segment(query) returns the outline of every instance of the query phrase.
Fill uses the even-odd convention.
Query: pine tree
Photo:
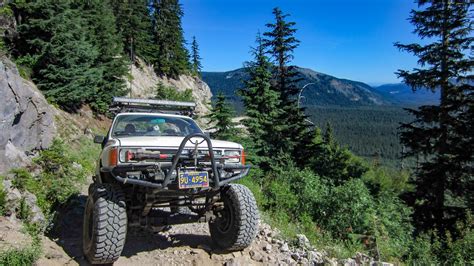
[[[94,94],[98,92],[99,82],[102,78],[102,71],[94,66],[99,54],[96,47],[87,41],[87,32],[85,22],[78,9],[71,8],[70,2],[65,1],[40,0],[18,5],[16,11],[20,13],[22,19],[19,23],[18,32],[19,46],[14,47],[21,60],[27,58],[33,71],[33,80],[44,93],[49,100],[69,110],[75,110],[83,104],[88,102]]]
[[[401,142],[407,147],[405,156],[415,156],[420,159],[413,182],[416,190],[408,195],[408,201],[414,208],[414,220],[420,231],[436,229],[442,237],[446,231],[451,231],[456,223],[465,219],[465,212],[474,210],[473,194],[474,180],[474,130],[473,126],[474,98],[472,69],[474,64],[472,58],[472,24],[470,10],[470,1],[461,1],[446,0],[438,1],[418,0],[419,10],[413,10],[410,19],[415,28],[415,32],[423,39],[428,40],[423,44],[395,44],[400,49],[412,53],[418,57],[418,62],[423,68],[416,68],[411,71],[399,70],[396,74],[415,90],[424,89],[441,90],[440,105],[422,106],[408,111],[416,117],[415,122],[402,124]]]
[[[106,112],[113,96],[119,96],[124,94],[124,81],[122,77],[126,75],[127,71],[126,61],[123,55],[123,47],[120,36],[116,30],[116,21],[108,0],[93,0],[85,2],[81,8],[83,16],[85,17],[89,31],[88,35],[91,43],[98,49],[98,56],[95,62],[96,67],[100,69],[102,73],[102,78],[99,83],[98,91],[89,100],[93,109],[102,113]]]
[[[160,75],[175,77],[188,72],[191,68],[189,64],[189,54],[185,46],[186,43],[183,34],[183,30],[181,24],[181,20],[183,13],[181,6],[177,0],[153,0],[151,4],[153,12],[152,18],[154,33],[154,40],[156,47],[156,57],[154,61],[155,71]]]
[[[113,12],[116,18],[116,22],[118,33],[122,36],[122,40],[125,54],[129,57],[131,62],[133,63],[135,59],[135,55],[149,63],[153,63],[156,50],[153,41],[153,34],[152,23],[148,7],[148,0],[112,0],[111,4]]]
[[[201,74],[202,65],[201,64],[201,59],[202,59],[199,54],[199,47],[195,37],[194,35],[193,38],[191,50],[191,57],[192,63],[191,61],[192,70],[194,74],[200,76]]]
[[[352,154],[347,148],[339,146],[334,138],[333,131],[331,124],[328,122],[326,125],[326,130],[322,136],[321,131],[318,127],[313,132],[313,136],[312,143],[305,148],[312,153],[312,156],[308,158],[305,166],[313,170],[318,175],[329,183],[336,185],[341,185],[347,181],[354,178],[361,178],[367,169],[357,157]]]
[[[233,115],[233,111],[230,106],[226,101],[225,95],[220,91],[217,96],[217,99],[211,110],[210,114],[206,116],[210,120],[208,124],[213,126],[208,129],[212,130],[216,130],[212,133],[212,137],[215,138],[225,140],[229,140],[236,132],[235,128],[235,124],[232,120]]]
[[[239,91],[245,107],[245,114],[248,118],[243,121],[246,126],[253,144],[258,160],[255,161],[264,169],[269,169],[272,162],[271,158],[276,154],[275,145],[279,140],[277,134],[275,134],[274,125],[280,114],[279,103],[279,93],[271,88],[271,81],[272,75],[271,73],[272,65],[266,55],[260,34],[258,34],[256,39],[257,47],[253,48],[251,52],[254,58],[254,61],[246,63],[246,70],[249,75],[249,79],[245,81],[245,87]]]
[[[293,67],[289,66],[293,58],[293,50],[298,47],[299,42],[294,36],[296,31],[294,22],[287,22],[285,19],[289,16],[283,13],[279,8],[274,8],[273,13],[275,17],[275,22],[266,24],[270,31],[264,33],[265,38],[263,44],[276,63],[272,88],[278,92],[280,96],[280,102],[279,107],[282,111],[280,116],[273,128],[279,135],[279,142],[275,143],[281,152],[292,154],[298,164],[302,165],[303,161],[300,153],[306,144],[310,141],[312,134],[311,130],[308,126],[304,112],[304,109],[298,107],[297,100],[294,96],[300,91],[296,85],[299,80],[296,72]]]

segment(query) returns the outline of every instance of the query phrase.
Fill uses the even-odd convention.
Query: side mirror
[[[94,143],[101,144],[104,142],[105,138],[105,137],[100,135],[96,135],[94,138]]]

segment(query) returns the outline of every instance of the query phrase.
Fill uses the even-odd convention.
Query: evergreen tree
[[[181,20],[183,13],[181,6],[177,0],[151,0],[152,4],[151,4],[153,12],[152,18],[154,34],[154,40],[156,47],[156,57],[153,62],[155,67],[156,72],[160,75],[165,75],[175,77],[187,72],[192,68],[189,64],[189,54],[185,46],[185,40],[183,36],[183,30],[181,24]]]
[[[19,21],[18,32],[19,45],[14,48],[21,60],[28,61],[33,71],[33,80],[44,93],[49,100],[69,110],[74,110],[90,100],[93,95],[98,92],[99,82],[102,78],[102,71],[94,66],[99,54],[96,47],[87,41],[86,23],[78,9],[71,8],[69,1],[40,0],[32,2],[18,4],[15,9],[21,16],[21,21]]]
[[[98,91],[89,100],[93,109],[102,112],[106,112],[113,96],[119,96],[124,94],[124,81],[122,77],[127,74],[126,59],[122,56],[123,50],[123,46],[121,41],[121,37],[117,34],[116,27],[116,21],[108,0],[91,0],[84,3],[82,7],[83,15],[86,20],[86,24],[89,29],[89,38],[91,42],[98,50],[98,56],[94,64],[102,71],[102,78],[99,83]]]
[[[321,134],[321,130],[318,128],[315,129],[313,135],[312,143],[306,146],[307,150],[311,151],[312,155],[308,160],[305,165],[314,171],[318,175],[325,179],[329,183],[335,185],[342,185],[347,181],[354,178],[361,178],[362,176],[367,170],[363,163],[346,148],[339,146],[335,140],[331,124],[328,121],[324,135]]]
[[[251,52],[255,60],[246,64],[246,70],[249,75],[249,79],[245,83],[245,87],[239,91],[245,107],[245,114],[248,118],[243,121],[246,126],[253,144],[258,160],[255,161],[264,169],[270,168],[272,162],[270,158],[276,153],[274,143],[279,141],[278,136],[274,130],[274,125],[280,114],[279,103],[279,93],[271,88],[271,80],[272,76],[271,71],[272,65],[266,55],[260,34],[258,34],[256,40],[257,46]]]
[[[304,110],[298,107],[297,100],[294,96],[300,91],[296,85],[297,79],[297,74],[293,67],[288,66],[293,58],[293,50],[297,47],[299,42],[294,36],[296,31],[294,22],[288,22],[285,20],[288,15],[283,13],[278,7],[272,11],[275,17],[275,22],[266,24],[270,31],[264,33],[265,38],[263,45],[273,57],[276,65],[272,87],[280,96],[280,102],[278,107],[282,110],[280,117],[275,122],[274,129],[279,135],[279,141],[274,144],[281,153],[291,153],[300,166],[303,162],[300,152],[311,138],[312,134],[305,119]]]
[[[200,76],[201,70],[202,69],[201,60],[202,59],[199,54],[199,47],[195,37],[194,35],[193,38],[191,50],[191,57],[192,63],[191,61],[192,70],[194,74]]]
[[[118,32],[122,37],[124,51],[130,59],[132,63],[135,59],[135,55],[137,55],[148,63],[152,63],[154,61],[155,47],[153,41],[153,32],[151,18],[149,14],[148,4],[148,0],[111,0],[112,9],[116,17],[116,23]]]
[[[473,122],[474,104],[473,75],[472,45],[472,25],[470,10],[470,1],[460,1],[446,0],[438,1],[418,0],[419,10],[413,10],[410,19],[415,28],[415,32],[423,39],[428,39],[426,44],[395,44],[399,49],[410,52],[418,57],[418,61],[422,68],[416,68],[411,71],[399,70],[396,74],[415,90],[427,88],[433,91],[441,90],[440,105],[422,106],[415,110],[408,110],[416,117],[415,121],[402,125],[401,141],[407,148],[405,156],[415,156],[420,159],[413,182],[416,190],[408,195],[408,201],[414,208],[414,220],[420,231],[436,229],[442,237],[447,230],[452,232],[456,222],[464,221],[466,212],[474,210],[474,174],[473,170],[474,160],[474,133]]]
[[[210,114],[206,116],[210,120],[208,124],[213,126],[208,129],[215,130],[212,134],[212,137],[218,139],[227,140],[231,138],[236,132],[235,128],[235,124],[232,120],[233,115],[233,111],[230,106],[226,101],[225,96],[222,92],[218,92],[216,103],[213,106]]]

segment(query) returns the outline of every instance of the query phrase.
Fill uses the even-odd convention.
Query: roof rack
[[[146,99],[131,98],[121,97],[114,97],[111,105],[110,106],[109,111],[115,114],[127,112],[140,112],[161,113],[178,114],[180,115],[193,116],[195,111],[196,103],[192,102],[185,102],[164,100]]]

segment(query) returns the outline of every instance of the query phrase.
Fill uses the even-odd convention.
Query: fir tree
[[[367,169],[358,158],[353,155],[347,148],[339,146],[335,140],[331,124],[328,121],[324,135],[321,134],[321,130],[317,127],[313,132],[313,136],[312,143],[305,148],[313,154],[308,159],[305,166],[310,168],[318,175],[325,179],[329,183],[335,185],[342,185],[347,181],[354,178],[361,178]]]
[[[218,139],[227,140],[231,138],[236,132],[235,128],[235,124],[232,120],[233,115],[233,111],[230,106],[226,101],[225,95],[220,91],[217,96],[217,99],[211,110],[210,114],[206,116],[210,120],[208,124],[213,126],[208,129],[212,130],[216,130],[212,133],[212,137]]]
[[[18,5],[16,11],[22,14],[18,28],[20,43],[15,48],[21,60],[27,58],[33,71],[33,80],[44,93],[49,100],[69,110],[75,110],[83,104],[88,102],[94,94],[98,92],[99,83],[102,78],[102,71],[95,66],[98,56],[98,51],[94,45],[87,41],[86,23],[78,9],[72,8],[68,1],[42,0]]]
[[[299,88],[295,85],[299,81],[296,76],[297,74],[293,67],[289,66],[293,58],[293,50],[298,47],[299,42],[294,36],[296,31],[294,22],[286,22],[288,15],[283,13],[279,8],[274,8],[273,13],[275,17],[275,22],[266,24],[270,31],[264,33],[265,38],[263,44],[276,63],[272,88],[280,94],[280,102],[279,107],[282,111],[280,116],[273,128],[279,135],[279,141],[275,144],[280,152],[289,153],[295,157],[297,163],[301,165],[304,159],[300,153],[304,147],[311,139],[312,133],[306,121],[306,117],[304,113],[304,109],[298,107],[297,100],[294,96],[299,92]]]
[[[192,63],[191,61],[192,70],[194,74],[200,76],[201,70],[202,69],[201,60],[202,59],[199,54],[199,47],[196,39],[194,35],[193,38],[191,50],[191,57]]]
[[[245,113],[248,118],[243,121],[246,126],[253,144],[258,160],[256,161],[262,168],[267,169],[271,166],[271,158],[276,152],[274,143],[278,142],[278,136],[273,129],[276,121],[279,117],[280,113],[278,108],[279,102],[279,93],[271,88],[271,80],[272,76],[271,71],[272,65],[266,55],[260,34],[258,34],[256,40],[257,46],[251,52],[255,60],[246,64],[246,70],[249,75],[249,79],[245,83],[245,87],[239,91],[245,107]]]
[[[415,28],[415,32],[423,39],[428,39],[425,44],[395,44],[400,49],[412,53],[418,57],[418,62],[423,68],[416,68],[411,71],[399,70],[396,74],[415,90],[424,89],[441,90],[440,105],[422,106],[414,110],[408,110],[417,118],[413,122],[402,125],[401,141],[407,148],[405,156],[415,156],[420,159],[413,182],[416,190],[408,195],[408,201],[414,208],[414,221],[420,231],[436,229],[442,237],[446,231],[452,231],[455,224],[465,219],[466,212],[474,209],[473,195],[474,179],[474,136],[473,132],[474,94],[472,83],[472,74],[473,60],[469,55],[472,51],[472,24],[470,10],[470,1],[460,1],[446,0],[438,1],[418,0],[419,10],[413,10],[410,19]]]
[[[152,18],[154,34],[154,40],[156,47],[156,57],[153,62],[155,67],[156,72],[160,75],[165,75],[175,77],[188,72],[191,68],[189,64],[189,54],[185,46],[185,40],[183,36],[183,30],[181,24],[181,20],[183,13],[181,6],[177,0],[153,0],[151,5],[153,12]]]
[[[113,96],[119,96],[124,94],[124,81],[122,77],[126,75],[127,70],[125,57],[122,56],[123,50],[121,39],[116,30],[116,21],[108,0],[93,0],[84,2],[82,9],[89,31],[89,38],[98,51],[98,56],[94,64],[102,71],[102,78],[99,83],[98,91],[89,100],[93,109],[102,113],[106,112]]]
[[[118,32],[122,37],[124,51],[130,59],[132,63],[135,59],[135,55],[140,57],[148,63],[153,63],[156,50],[153,41],[153,32],[151,19],[149,13],[148,4],[148,0],[112,0],[111,2],[113,11],[116,17],[116,23]]]

